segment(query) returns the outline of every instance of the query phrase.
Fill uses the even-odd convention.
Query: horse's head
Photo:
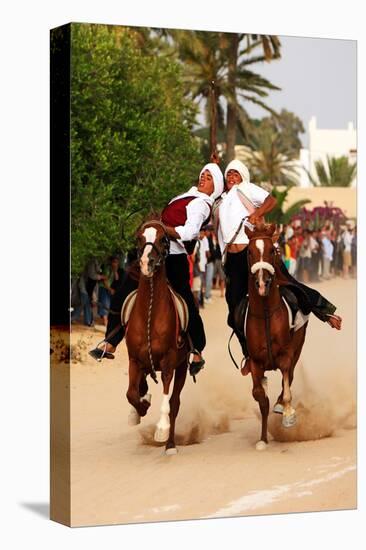
[[[140,227],[137,233],[137,240],[138,256],[142,275],[148,277],[152,277],[157,269],[164,261],[169,252],[169,238],[166,232],[165,227],[159,220],[153,220],[145,223]]]
[[[250,272],[250,276],[254,276],[255,282],[255,286],[260,296],[264,297],[268,295],[273,278],[275,274],[274,262],[275,258],[275,250],[273,242],[273,236],[276,228],[275,224],[260,224],[251,231],[248,227],[244,228],[249,239],[248,252],[248,264]]]

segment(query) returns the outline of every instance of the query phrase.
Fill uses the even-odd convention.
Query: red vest
[[[197,197],[193,196],[185,196],[187,197],[178,198],[174,200],[165,207],[162,212],[161,216],[161,220],[164,224],[168,226],[175,227],[184,225],[187,219],[187,213],[186,208],[189,203]],[[188,254],[192,254],[196,243],[196,239],[190,241],[184,241],[183,243],[186,249]],[[211,207],[210,209],[210,213],[207,219],[203,222],[202,227],[208,223],[210,219],[211,215]]]

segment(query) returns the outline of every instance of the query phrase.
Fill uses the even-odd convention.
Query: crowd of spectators
[[[300,281],[305,282],[317,282],[335,277],[351,278],[356,276],[357,262],[357,227],[348,221],[343,225],[335,226],[329,219],[320,227],[303,224],[296,220],[292,223],[283,226],[278,239],[281,250],[283,260],[290,274]]]
[[[330,219],[319,227],[295,219],[289,224],[282,226],[278,240],[283,260],[290,274],[298,280],[305,283],[318,282],[336,277],[350,278],[356,276],[357,260],[357,227],[348,222],[343,225],[335,225]],[[71,300],[72,310],[71,321],[77,323],[82,317],[84,325],[93,327],[97,318],[106,326],[111,297],[123,282],[125,274],[125,266],[136,258],[136,254],[132,253],[127,258],[112,256],[102,263],[93,258],[88,261],[82,274],[73,281]],[[188,257],[190,268],[190,283],[198,307],[203,308],[212,302],[212,288],[219,290],[219,296],[224,297],[225,281],[220,248],[212,225],[207,225],[201,232],[193,253]]]
[[[101,263],[95,258],[91,258],[87,263],[83,272],[78,278],[74,280],[72,285],[71,302],[72,307],[71,322],[79,321],[82,315],[85,326],[94,327],[96,315],[103,323],[106,327],[111,297],[123,282],[125,270],[120,267],[120,258],[117,256],[111,256],[105,262]]]
[[[225,288],[225,278],[222,265],[222,258],[220,248],[212,225],[207,225],[200,231],[200,235],[195,247],[193,254],[188,257],[191,277],[190,280],[193,293],[198,307],[204,308],[206,304],[212,303],[212,288],[220,289],[220,296],[223,297]]]

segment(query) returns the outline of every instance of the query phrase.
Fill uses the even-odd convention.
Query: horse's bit
[[[141,227],[141,231],[146,226],[154,224],[158,224],[162,227],[164,231],[164,235],[162,239],[163,249],[162,251],[157,247],[155,243],[150,241],[146,241],[141,249],[138,250],[138,258],[139,260],[142,256],[146,246],[151,245],[153,250],[157,253],[158,259],[154,264],[154,270],[162,264],[165,260],[169,253],[170,240],[167,233],[164,225],[160,221],[156,220],[156,221],[147,222]]]

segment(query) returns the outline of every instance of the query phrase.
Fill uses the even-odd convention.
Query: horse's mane
[[[271,223],[259,222],[259,223],[255,225],[253,230],[246,228],[246,232],[249,237],[266,237],[271,236],[275,233],[276,225]]]
[[[147,216],[146,217],[144,223],[155,220],[160,220],[161,216],[161,211],[159,210],[151,210]]]
[[[141,222],[136,230],[136,235],[137,235],[145,224],[150,221],[159,221],[160,223],[161,215],[161,211],[154,210],[156,211],[151,210],[149,213],[142,222]]]

